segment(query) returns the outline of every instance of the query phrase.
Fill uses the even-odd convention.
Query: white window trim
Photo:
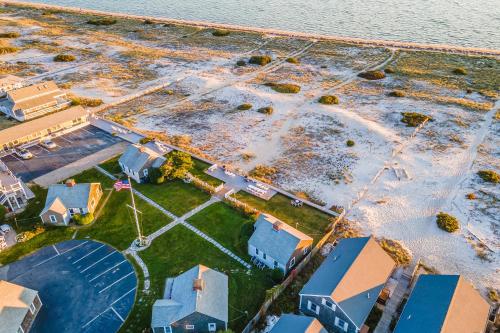
[[[308,299],[307,308],[307,309],[311,311],[316,313],[318,316],[319,314],[320,307],[316,304],[312,302],[309,300]],[[312,309],[313,304],[315,306],[315,310]]]
[[[323,305],[328,308],[333,310],[334,312],[336,309],[336,305],[333,301],[323,298],[322,301],[322,305]],[[331,307],[326,304],[326,302],[328,302],[332,304],[332,306]]]
[[[209,332],[215,332],[217,327],[216,324],[217,323],[208,323],[208,328]]]
[[[57,219],[55,215],[49,215],[49,219],[51,223],[57,223]]]
[[[292,268],[294,266],[295,262],[295,257],[293,257],[290,261],[289,268]]]
[[[31,305],[30,303],[30,311],[33,315],[34,314],[36,310],[36,307],[33,302]]]
[[[172,333],[172,329],[171,326],[167,326],[169,327],[163,327],[164,329],[164,333]]]
[[[346,332],[347,332],[348,328],[348,323],[342,319],[338,317],[335,317],[335,326],[336,326],[342,329]],[[340,321],[344,322],[343,323],[343,325],[340,325]]]
[[[146,178],[148,175],[148,169],[144,169],[143,172],[143,174]]]
[[[185,329],[190,330],[194,330],[195,328],[195,326],[193,325],[185,325]]]

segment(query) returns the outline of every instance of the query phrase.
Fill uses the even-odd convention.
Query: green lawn
[[[278,193],[268,201],[263,200],[245,192],[241,191],[234,195],[234,197],[248,204],[261,211],[272,215],[282,220],[293,227],[297,228],[301,231],[312,237],[317,241],[322,238],[326,231],[327,227],[331,221],[329,215],[312,207],[305,205],[301,207],[293,207],[290,203],[290,198]]]
[[[122,171],[120,165],[119,166],[118,161],[121,155],[120,156],[116,156],[109,160],[108,160],[101,164],[99,166],[110,173],[116,176],[122,173]]]
[[[194,164],[194,165],[192,169],[190,171],[191,174],[200,179],[215,187],[219,186],[220,185],[224,182],[220,180],[205,173],[205,169],[206,171],[211,165],[200,160],[194,158],[192,159]]]
[[[183,226],[178,226],[156,239],[148,249],[139,253],[149,269],[151,280],[151,293],[136,304],[129,318],[122,328],[120,332],[141,332],[150,325],[152,303],[158,298],[162,297],[166,277],[174,277],[198,264],[202,264],[225,273],[229,276],[229,326],[236,332],[240,332],[246,324],[255,314],[265,299],[265,291],[272,286],[272,280],[261,271],[252,271],[248,273],[244,267],[217,249],[212,245]]]
[[[209,206],[187,220],[187,221],[216,240],[224,246],[246,260],[248,260],[247,247],[247,243],[253,231],[253,219],[237,211],[225,203],[219,202]]]

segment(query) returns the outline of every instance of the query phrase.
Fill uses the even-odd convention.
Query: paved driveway
[[[85,127],[56,138],[52,140],[57,144],[57,148],[53,150],[48,150],[39,145],[35,145],[29,149],[35,157],[25,161],[20,159],[14,155],[9,155],[2,158],[2,160],[9,168],[13,172],[24,181],[27,182],[52,171],[109,147],[122,140],[107,133],[93,126],[90,125]]]
[[[112,333],[117,331],[129,313],[134,302],[137,281],[135,273],[131,264],[121,253],[109,246],[95,241],[71,240],[43,248],[37,252],[25,258],[6,266],[0,268],[0,278],[39,291],[39,295],[43,304],[30,332],[35,333],[74,332],[96,333],[101,332]]]

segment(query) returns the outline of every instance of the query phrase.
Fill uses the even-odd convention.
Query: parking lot
[[[32,327],[31,332],[42,333],[65,332],[81,332],[90,333],[105,332],[110,333],[117,332],[129,313],[134,303],[137,281],[135,273],[131,264],[121,253],[109,246],[95,241],[72,240],[43,248],[37,252],[21,260],[0,268],[0,278],[38,291],[43,305]]]
[[[27,149],[33,154],[33,158],[29,160],[23,160],[13,154],[3,157],[2,160],[9,168],[13,172],[24,181],[27,182],[32,180],[51,171],[55,170],[110,146],[121,141],[121,139],[90,125],[85,127],[53,139],[57,146],[57,148],[50,150],[38,145],[33,146]]]

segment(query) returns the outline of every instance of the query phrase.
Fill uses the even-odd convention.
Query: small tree
[[[180,179],[184,178],[189,171],[194,165],[191,157],[189,154],[179,151],[175,151],[169,155],[166,161],[159,169],[160,173],[163,175],[164,179]]]
[[[150,182],[154,184],[162,184],[165,180],[165,178],[159,168],[151,168],[148,170],[148,174]]]
[[[451,233],[456,231],[460,228],[459,223],[459,221],[453,216],[446,213],[441,212],[437,214],[437,216],[436,221],[439,228],[446,231]]]

